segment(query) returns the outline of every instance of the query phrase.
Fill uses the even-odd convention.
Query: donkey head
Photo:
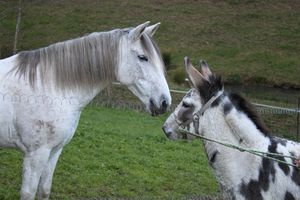
[[[147,22],[129,30],[128,34],[124,35],[121,41],[120,65],[117,71],[117,80],[126,85],[146,106],[146,109],[153,115],[161,114],[164,113],[171,103],[171,97],[165,77],[164,64],[162,60],[160,52],[152,37],[156,31],[160,24],[160,23],[150,26],[148,26],[150,22]]]
[[[212,106],[215,102],[210,105],[210,100],[221,91],[222,91],[223,87],[220,77],[218,77],[210,71],[208,64],[204,61],[200,61],[201,67],[201,72],[194,68],[186,56],[184,60],[185,65],[185,69],[190,83],[192,88],[183,98],[172,114],[169,116],[163,126],[163,130],[169,139],[193,139],[193,136],[187,136],[179,132],[178,131],[179,126],[185,127],[187,130],[196,134],[201,134],[200,120],[198,115],[199,111],[207,106]]]

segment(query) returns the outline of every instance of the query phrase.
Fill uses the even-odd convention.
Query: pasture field
[[[300,46],[300,0],[224,0],[220,1],[210,0],[199,1],[191,0],[163,0],[147,1],[143,0],[127,1],[118,1],[74,0],[70,1],[64,0],[54,0],[48,1],[32,0],[30,1],[23,1],[22,12],[18,44],[18,50],[27,50],[47,46],[56,42],[78,37],[90,32],[111,30],[120,27],[130,27],[149,20],[153,22],[162,22],[161,26],[155,37],[163,53],[170,56],[171,70],[167,73],[172,77],[177,69],[183,74],[182,69],[183,57],[187,55],[192,58],[193,63],[197,64],[199,59],[206,59],[216,72],[223,75],[227,82],[239,84],[254,84],[300,88],[300,60],[299,56]],[[18,0],[2,0],[0,4],[0,57],[11,55],[13,48]]]
[[[115,199],[119,198],[132,199],[174,199],[198,197],[207,195],[214,196],[218,195],[218,187],[212,172],[209,167],[200,141],[187,142],[167,140],[162,131],[161,127],[167,116],[151,117],[146,112],[89,106],[83,111],[76,134],[69,144],[65,147],[58,163],[54,176],[51,199],[91,199],[104,198]],[[18,199],[21,182],[21,153],[15,150],[0,148],[0,200]]]

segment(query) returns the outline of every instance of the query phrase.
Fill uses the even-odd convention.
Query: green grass
[[[114,199],[118,198],[141,199],[161,199],[184,198],[193,196],[216,195],[218,190],[216,182],[199,141],[188,142],[172,141],[167,140],[160,128],[167,116],[154,118],[145,113],[126,110],[103,108],[89,106],[84,110],[75,136],[65,148],[60,158],[55,172],[51,199],[88,199],[107,198]],[[11,149],[0,149],[0,199],[18,199],[21,182],[21,153]]]
[[[183,57],[187,55],[191,57],[193,62],[197,64],[199,59],[206,59],[216,72],[223,75],[226,81],[240,84],[244,83],[270,85],[275,86],[300,87],[300,60],[299,56],[300,38],[300,0],[248,0],[198,1],[190,0],[180,1],[174,0],[166,1],[162,0],[152,1],[139,0],[131,1],[111,1],[79,0],[67,1],[63,0],[43,1],[24,1],[18,50],[33,49],[68,39],[81,36],[89,32],[110,30],[114,28],[134,26],[145,21],[150,20],[154,23],[158,21],[162,22],[161,28],[155,36],[162,51],[171,54],[171,64],[182,68]],[[12,50],[16,17],[16,10],[17,0],[7,0],[0,2],[0,11],[8,9],[4,17],[0,18],[0,34],[1,58],[9,54]]]

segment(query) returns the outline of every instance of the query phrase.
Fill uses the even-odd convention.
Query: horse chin
[[[154,117],[165,113],[165,111],[160,109],[151,109],[150,107],[150,112],[151,116],[155,116]]]

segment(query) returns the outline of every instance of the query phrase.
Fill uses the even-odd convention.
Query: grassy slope
[[[47,1],[40,1],[36,0],[24,3],[23,15],[21,27],[19,49],[32,49],[49,45],[49,44],[83,35],[88,32],[109,30],[113,28],[132,26],[148,20],[155,22],[161,21],[162,25],[156,36],[163,52],[170,52],[173,64],[182,67],[182,58],[186,55],[192,57],[195,64],[199,58],[205,59],[213,66],[216,71],[225,76],[226,80],[239,83],[245,82],[275,85],[295,85],[300,86],[300,61],[299,57],[300,37],[300,2],[296,0],[251,0],[243,1],[235,0],[213,1],[175,0],[166,1],[162,0],[148,1],[143,0],[127,1],[106,1],[84,0],[63,1],[59,0]],[[16,0],[7,0],[0,4],[0,11],[7,9],[4,17],[0,18],[0,41],[3,51],[9,51],[12,47],[16,17],[14,6],[18,5]]]
[[[62,199],[97,198],[104,197],[115,198],[120,197],[133,199],[144,198],[155,199],[177,198],[191,196],[197,196],[217,193],[217,185],[209,167],[199,141],[189,142],[176,142],[167,140],[160,129],[165,117],[155,118],[149,116],[145,113],[140,113],[132,111],[103,108],[89,107],[84,110],[75,136],[65,148],[61,156],[55,173],[51,199]],[[10,149],[0,149],[0,199],[18,199],[21,180],[21,153]]]

